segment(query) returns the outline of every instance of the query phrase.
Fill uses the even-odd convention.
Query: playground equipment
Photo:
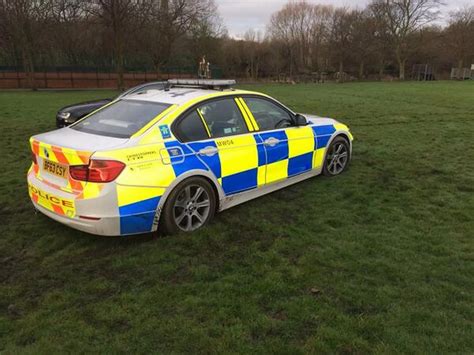
[[[470,69],[468,68],[452,68],[451,71],[451,79],[454,80],[474,80],[474,64],[472,64]]]
[[[422,81],[429,81],[436,80],[433,66],[430,64],[416,64],[414,65],[413,66],[411,76],[413,80]]]

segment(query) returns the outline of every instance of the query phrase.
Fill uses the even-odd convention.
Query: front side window
[[[73,125],[69,127],[79,131],[100,135],[122,138],[129,138],[170,106],[169,104],[151,102],[135,100],[120,100],[102,109]]]
[[[197,112],[202,116],[208,127],[210,133],[213,138],[223,137],[227,136],[240,134],[249,132],[248,131],[246,124],[239,109],[236,104],[233,98],[226,99],[218,100],[206,103],[197,108]]]
[[[243,98],[249,109],[253,115],[258,124],[261,131],[270,130],[288,127],[292,125],[292,118],[290,114],[285,110],[276,104],[264,99],[251,97],[245,97]]]

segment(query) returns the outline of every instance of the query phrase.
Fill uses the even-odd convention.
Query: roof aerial
[[[168,91],[170,87],[191,87],[204,89],[219,90],[231,89],[236,84],[236,80],[224,80],[202,79],[169,79],[168,82],[168,87],[164,89]]]

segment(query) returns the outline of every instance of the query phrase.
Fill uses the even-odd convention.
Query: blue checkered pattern
[[[267,165],[287,160],[287,169],[286,176],[291,177],[309,171],[313,168],[313,157],[315,149],[320,149],[326,147],[335,129],[333,125],[327,125],[325,126],[313,126],[312,129],[314,137],[314,151],[292,157],[289,157],[289,141],[285,130],[270,132],[256,133],[253,135],[257,149],[258,159],[258,165],[254,168],[226,176],[222,176],[221,162],[218,153],[211,157],[204,155],[198,155],[199,150],[210,147],[217,147],[216,143],[212,140],[183,144],[179,143],[178,141],[168,142],[166,144],[176,176],[193,169],[211,171],[221,183],[225,193],[229,195],[255,188],[258,186],[259,173],[265,174],[265,168]],[[270,138],[275,138],[279,140],[279,143],[272,147],[264,145],[264,141]],[[246,159],[245,155],[240,159]],[[176,155],[177,150],[179,154]]]

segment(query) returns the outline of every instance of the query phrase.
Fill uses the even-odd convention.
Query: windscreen
[[[141,129],[154,118],[164,111],[164,110],[171,105],[167,104],[150,102],[135,100],[121,100],[106,107],[92,114],[86,118],[69,127],[83,132],[106,136],[121,138],[128,138]]]

